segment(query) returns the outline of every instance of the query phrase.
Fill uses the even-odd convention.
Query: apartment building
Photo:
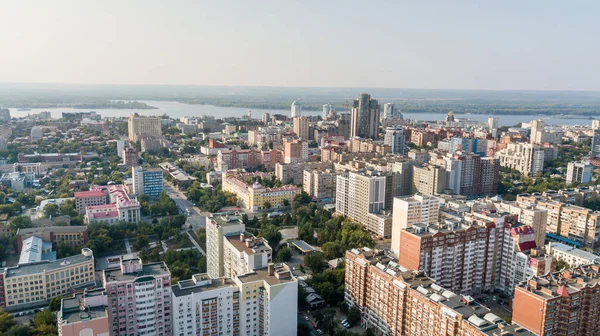
[[[130,147],[125,147],[122,151],[123,165],[128,168],[132,168],[139,165],[140,164],[139,159],[139,154],[136,148]]]
[[[72,297],[62,299],[60,309],[57,313],[57,319],[58,335],[63,336],[81,336],[85,335],[102,336],[109,336],[110,332],[108,312],[108,297],[106,291],[102,288],[91,290],[87,289],[83,292],[74,294]]]
[[[588,161],[583,162],[572,162],[568,163],[567,169],[566,182],[569,185],[575,183],[588,183],[592,181],[592,173],[595,167]]]
[[[308,142],[306,141],[296,139],[291,141],[284,141],[284,163],[293,163],[304,162],[308,161]]]
[[[145,195],[152,197],[159,197],[163,190],[163,174],[162,169],[158,168],[147,168],[145,169],[139,166],[132,168],[133,186],[133,191],[136,196]]]
[[[524,336],[533,335],[517,325],[509,325],[485,307],[474,301],[472,297],[459,295],[444,288],[420,271],[411,271],[402,267],[380,251],[365,248],[361,250],[355,249],[346,252],[345,301],[349,306],[358,308],[361,313],[361,327],[370,328],[378,335],[408,336],[419,335],[506,335],[516,334]]]
[[[239,235],[245,231],[245,225],[238,216],[232,216],[225,213],[216,213],[206,218],[206,235],[207,257],[207,273],[212,278],[218,278],[224,276],[224,253],[225,237],[241,236]]]
[[[299,116],[293,118],[293,128],[294,132],[299,139],[304,141],[308,141],[309,139],[309,118],[306,116]]]
[[[332,162],[303,162],[284,164],[277,162],[275,165],[275,175],[278,179],[284,183],[295,184],[302,184],[303,180],[304,170],[319,170],[321,171],[334,168]]]
[[[223,173],[222,184],[222,190],[236,194],[239,206],[254,211],[264,209],[268,209],[274,207],[283,206],[286,201],[291,203],[296,196],[301,193],[301,189],[294,185],[286,185],[279,187],[267,188],[257,182],[252,184],[247,184],[244,178],[257,174],[247,173],[240,173],[233,171],[228,171]]]
[[[598,291],[598,284],[600,277],[600,265],[595,264],[581,266],[564,271],[547,274],[533,278],[516,286],[514,294],[512,321],[518,323],[536,335],[595,335],[600,329],[600,314],[598,314],[598,304],[600,300],[600,291]]]
[[[593,253],[589,252],[564,244],[557,242],[549,242],[545,247],[547,254],[552,256],[558,261],[562,261],[566,263],[572,267],[577,267],[581,265],[600,264],[600,256]]]
[[[225,277],[214,279],[205,274],[197,274],[188,280],[182,280],[176,285],[172,287],[174,331],[173,336],[204,335],[248,335],[253,336],[266,335],[284,335],[295,336],[297,332],[297,304],[291,304],[297,302],[298,284],[296,279],[287,265],[283,264],[277,265],[269,264],[267,268],[260,269],[244,275],[231,278]]]
[[[246,231],[242,231],[239,235],[226,235],[222,236],[223,242],[223,275],[230,278],[243,275],[251,272],[256,269],[266,268],[268,264],[272,261],[273,253],[272,249],[264,238],[258,238]]]
[[[84,248],[79,255],[51,261],[43,261],[6,268],[1,271],[4,284],[2,292],[5,301],[3,307],[12,310],[32,308],[45,305],[53,298],[69,294],[74,289],[81,289],[95,285],[94,266],[94,258],[93,253],[89,248]]]
[[[75,201],[75,206],[79,214],[85,214],[87,206],[104,205],[107,201],[107,195],[105,191],[101,190],[91,190],[89,191],[82,191],[74,193]]]
[[[111,185],[107,186],[94,186],[90,192],[94,191],[96,192],[101,191],[108,195],[108,199],[109,203],[98,205],[88,205],[85,209],[84,223],[88,223],[93,221],[113,224],[121,221],[135,223],[139,222],[141,218],[141,214],[140,211],[141,207],[138,201],[130,197],[127,192],[125,186],[121,185]],[[77,192],[75,197],[77,201]]]
[[[236,150],[222,149],[217,152],[217,170],[221,171],[225,171],[229,169],[238,169],[255,168],[261,164],[261,152],[256,149]]]
[[[502,212],[506,212],[517,216],[518,222],[532,227],[535,233],[535,238],[536,246],[540,247],[544,246],[546,237],[546,229],[548,221],[548,210],[543,208],[539,208],[534,205],[525,203],[511,202],[499,202],[497,205],[498,210]]]
[[[146,335],[167,336],[172,334],[171,274],[166,265],[162,262],[143,264],[139,258],[125,259],[121,258],[120,266],[106,269],[102,273],[103,286],[108,295],[108,307],[110,335],[142,336]]]
[[[391,236],[392,224],[392,218],[388,214],[382,213],[386,208],[386,187],[387,179],[385,175],[375,172],[347,172],[337,176],[336,187],[336,212],[352,219],[364,225],[367,230],[383,238],[388,238]]]
[[[136,113],[128,117],[128,127],[129,141],[135,142],[138,141],[141,136],[158,137],[162,136],[161,122],[161,118],[159,117],[140,116],[140,115]]]
[[[309,196],[316,200],[331,199],[336,196],[336,192],[337,174],[331,170],[318,170],[315,169],[311,170],[304,170],[303,175],[303,184],[302,182],[303,189]]]
[[[393,218],[392,233],[392,242],[391,249],[395,254],[399,254],[400,240],[400,232],[404,229],[408,228],[415,224],[424,223],[434,224],[439,222],[440,208],[440,199],[436,197],[417,194],[409,197],[394,197],[392,214]]]
[[[514,169],[525,175],[532,176],[542,172],[544,165],[544,150],[539,145],[522,143],[509,143],[506,148],[496,152],[495,157],[500,161],[500,166]]]
[[[391,147],[391,152],[395,154],[402,154],[406,153],[405,132],[404,128],[400,127],[387,127],[385,133],[384,140],[384,144]]]
[[[17,245],[19,253],[21,252],[24,240],[33,236],[40,237],[42,240],[50,242],[57,245],[62,241],[68,242],[71,247],[79,247],[85,245],[88,241],[88,233],[87,226],[41,226],[43,227],[38,227],[18,229],[16,234],[17,238]]]
[[[426,165],[422,166],[413,166],[413,173],[412,188],[413,192],[428,195],[438,195],[448,188],[449,184],[449,178],[448,173],[444,167],[432,165]]]

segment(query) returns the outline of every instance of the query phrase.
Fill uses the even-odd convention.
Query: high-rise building
[[[102,288],[96,289],[87,289],[83,292],[74,294],[72,297],[62,299],[60,309],[57,313],[57,319],[58,335],[65,336],[81,336],[85,335],[102,336],[109,336],[111,329],[109,323],[108,308],[108,297],[106,291]]]
[[[10,110],[6,108],[0,108],[0,121],[10,121],[11,119]]]
[[[394,260],[380,251],[365,248],[361,250],[355,249],[346,252],[345,283],[345,302],[351,307],[357,308],[361,313],[361,327],[373,329],[377,335],[407,336],[428,335],[465,335],[490,336],[509,335],[534,336],[517,325],[509,325],[504,320],[490,312],[488,308],[477,303],[472,297],[461,295],[439,285],[437,281],[425,275],[423,271],[407,269],[398,265]]]
[[[299,137],[301,140],[308,141],[309,139],[309,121],[308,117],[304,116],[299,116],[301,117],[297,117],[293,118],[293,126],[294,132],[298,138]]]
[[[123,151],[126,145],[125,140],[116,140],[117,150],[117,155],[121,158],[123,158]]]
[[[108,311],[111,330],[111,335],[148,335],[165,336],[172,335],[172,314],[171,293],[171,273],[164,262],[159,262],[143,264],[139,258],[125,259],[121,258],[119,267],[106,268],[103,272],[103,286],[108,295]]]
[[[391,234],[392,221],[390,215],[379,215],[380,212],[385,209],[386,199],[386,191],[387,177],[383,174],[376,174],[370,175],[363,173],[347,172],[337,176],[336,189],[336,212],[344,215],[364,225],[366,229],[382,238],[388,238]]]
[[[534,277],[517,285],[514,292],[512,321],[521,325],[536,335],[575,335],[579,336],[596,334],[600,328],[600,316],[597,312],[598,303],[600,299],[600,292],[597,287],[600,276],[600,265],[593,264]]]
[[[541,120],[533,120],[531,123],[530,143],[533,144],[543,144],[545,141],[545,135],[544,122]]]
[[[331,199],[336,196],[336,186],[337,180],[336,178],[337,174],[330,170],[304,170],[303,175],[303,190],[311,197],[318,200]]]
[[[378,137],[380,120],[380,106],[376,100],[371,98],[370,94],[364,93],[356,100],[354,100],[351,117],[350,137],[370,138],[375,139]]]
[[[207,273],[212,278],[218,278],[224,276],[224,238],[231,236],[238,236],[245,231],[245,224],[241,221],[239,217],[229,216],[226,214],[214,214],[209,217],[206,217],[206,235],[207,257]]]
[[[182,280],[172,287],[174,335],[192,336],[199,335],[216,335],[233,336],[238,335],[261,336],[295,336],[297,332],[297,304],[290,304],[298,301],[298,282],[287,265],[283,264],[275,265],[269,264],[267,268],[260,269],[247,274],[230,278],[225,277],[213,279],[206,274],[197,274],[188,280]]]
[[[498,211],[506,212],[518,216],[517,218],[518,222],[532,227],[534,229],[536,246],[540,247],[544,246],[546,235],[546,231],[548,216],[548,210],[536,206],[531,204],[526,204],[523,202],[498,202]]]
[[[588,161],[583,161],[579,162],[572,162],[568,163],[566,179],[566,183],[570,185],[574,183],[588,183],[592,181],[592,173],[594,166]]]
[[[123,163],[126,167],[131,168],[135,166],[139,165],[139,161],[138,152],[135,148],[131,147],[125,147],[122,152]]]
[[[595,157],[596,157],[600,156],[600,128],[597,128],[593,130],[593,135],[591,147],[591,154]]]
[[[509,143],[506,148],[495,153],[496,157],[500,162],[500,166],[517,170],[523,174],[528,176],[535,175],[542,172],[544,165],[544,149],[537,145],[521,143]]]
[[[405,132],[404,128],[399,127],[393,128],[387,127],[384,138],[384,144],[392,147],[392,153],[399,154],[406,154],[405,139]]]
[[[490,133],[494,131],[492,130],[497,130],[499,126],[499,118],[490,116],[489,118],[488,116],[488,126]]]
[[[391,118],[396,117],[397,111],[394,104],[392,103],[385,103],[384,105],[384,109],[381,119],[384,120],[388,118]]]
[[[266,112],[263,112],[262,115],[262,120],[263,124],[268,125],[270,122],[270,114]]]
[[[324,119],[328,116],[330,112],[334,112],[334,105],[329,103],[327,104],[325,104],[321,107],[323,108],[322,113],[322,118]]]
[[[412,188],[413,192],[428,195],[438,195],[448,188],[449,182],[449,175],[447,170],[443,167],[432,165],[426,165],[422,166],[414,166],[413,171],[413,181]]]
[[[592,128],[593,130],[600,129],[600,121],[599,119],[595,119],[593,120],[592,121]]]
[[[133,187],[133,191],[136,196],[145,195],[153,197],[159,197],[163,190],[163,176],[162,169],[158,168],[147,168],[145,169],[140,166],[132,167]]]
[[[291,105],[291,116],[292,118],[299,117],[302,115],[302,109],[301,105],[298,101],[294,101]]]
[[[135,142],[138,141],[141,136],[155,137],[159,137],[162,135],[161,122],[161,117],[146,117],[140,116],[136,113],[128,117],[128,127],[129,141]]]
[[[264,238],[258,238],[246,231],[242,231],[239,235],[227,235],[222,237],[223,241],[223,273],[225,277],[230,277],[241,276],[252,272],[257,269],[266,268],[268,264],[272,261],[273,253],[272,249]]]
[[[408,197],[395,197],[393,201],[393,208],[392,241],[391,250],[396,254],[398,254],[400,249],[400,232],[405,229],[410,227],[415,224],[422,223],[426,223],[433,224],[439,222],[440,203],[440,199],[436,197],[416,194],[416,195]]]
[[[284,163],[293,163],[304,162],[308,161],[308,142],[296,139],[291,141],[284,141]]]

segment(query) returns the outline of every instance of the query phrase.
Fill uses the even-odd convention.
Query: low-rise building
[[[247,184],[244,178],[254,174],[241,174],[235,171],[228,171],[223,173],[222,184],[222,190],[236,194],[238,200],[238,204],[242,207],[253,211],[282,206],[287,202],[291,203],[296,196],[301,193],[301,189],[293,185],[286,185],[279,187],[267,188],[259,183]]]
[[[557,242],[549,242],[546,246],[546,253],[554,257],[557,261],[561,261],[567,263],[571,267],[577,267],[581,265],[586,265],[595,263],[600,264],[600,256],[593,253],[589,252],[564,244]]]
[[[39,237],[45,241],[50,241],[53,245],[57,245],[63,240],[73,247],[79,247],[85,245],[88,241],[88,233],[87,226],[43,226],[41,227],[35,227],[18,229],[16,234],[17,238],[17,244],[19,253],[21,252],[23,245],[23,241],[28,238],[34,236]]]

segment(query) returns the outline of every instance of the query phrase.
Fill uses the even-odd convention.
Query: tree
[[[55,217],[59,212],[59,206],[53,203],[50,203],[45,206],[43,210],[45,219],[46,218]]]
[[[70,243],[64,240],[61,240],[58,244],[57,252],[58,256],[58,258],[65,258],[71,256],[76,255],[80,253],[77,248],[73,247]]]
[[[56,311],[60,310],[62,297],[56,297],[52,299],[51,299],[49,303],[49,309],[52,311]]]
[[[8,329],[8,330],[5,335],[8,336],[28,336],[32,335],[31,332],[30,327],[26,325],[16,325]]]
[[[9,223],[13,229],[17,229],[30,228],[32,227],[32,222],[30,217],[28,216],[18,216],[16,217],[12,217],[9,222]]]
[[[267,240],[270,246],[274,249],[276,248],[280,241],[282,237],[282,236],[277,227],[271,224],[265,224],[261,226],[261,230],[260,235]]]
[[[325,309],[323,310],[316,311],[313,315],[318,326],[324,333],[330,335],[334,335],[336,327],[335,316],[335,309]]]
[[[290,260],[292,256],[292,253],[288,246],[282,246],[277,252],[276,260],[280,262],[285,262]]]
[[[56,317],[54,313],[48,310],[44,310],[42,311],[37,313],[34,317],[34,324],[35,326],[50,325],[54,324]]]
[[[272,208],[272,204],[271,203],[267,201],[268,202],[264,202],[264,209],[268,209],[267,210]]]
[[[11,314],[2,310],[0,310],[0,334],[4,333],[5,332],[9,329],[16,324],[16,322]]]
[[[348,320],[348,321],[351,325],[355,325],[359,323],[361,318],[361,315],[360,310],[354,307],[349,307],[347,314]]]
[[[75,202],[72,200],[68,200],[64,202],[63,202],[60,207],[60,214],[68,216],[72,218],[78,216],[79,214],[77,210],[76,209]]]
[[[326,259],[324,253],[317,251],[312,253],[308,254],[304,257],[304,264],[310,268],[313,272],[314,273],[318,273],[324,269],[325,265],[324,266]]]
[[[134,249],[139,250],[140,250],[148,246],[149,244],[149,239],[147,235],[139,234],[138,234],[136,238],[136,241],[134,245]]]

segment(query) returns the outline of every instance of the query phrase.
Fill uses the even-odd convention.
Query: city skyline
[[[111,2],[99,4],[75,2],[64,2],[57,6],[43,3],[13,2],[1,5],[2,12],[14,13],[1,23],[0,42],[10,47],[0,66],[2,82],[31,83],[73,83],[317,87],[362,87],[389,88],[518,90],[600,90],[600,85],[593,80],[598,71],[598,46],[590,43],[600,28],[592,17],[596,4],[588,4],[589,8],[537,2],[515,2],[487,4],[457,4],[379,3],[366,5],[358,2],[294,3],[267,1],[250,5],[243,2],[204,4],[182,1],[176,6],[153,1],[123,3]],[[366,23],[359,26],[352,24],[358,20]],[[359,47],[360,40],[368,47]]]

